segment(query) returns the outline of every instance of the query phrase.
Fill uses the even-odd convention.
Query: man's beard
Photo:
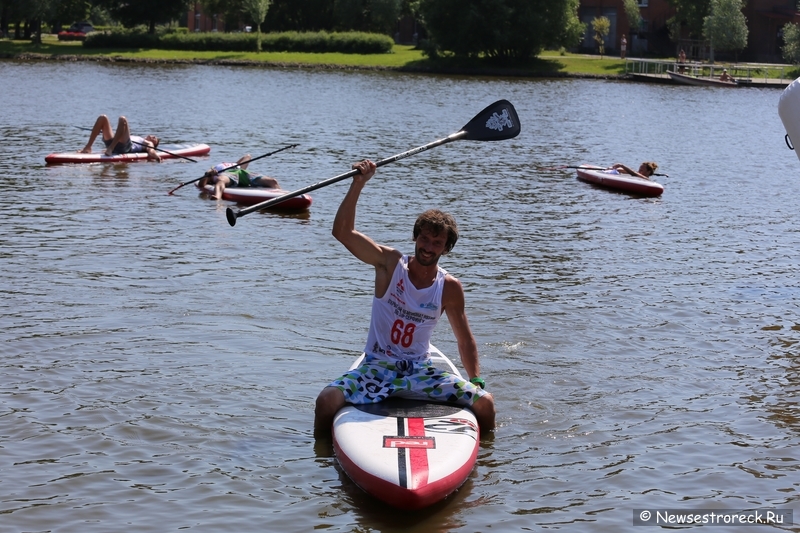
[[[420,255],[420,251],[419,247],[415,247],[415,260],[423,266],[430,266],[438,264],[438,259],[442,256],[434,254],[432,258],[427,259],[423,259]]]

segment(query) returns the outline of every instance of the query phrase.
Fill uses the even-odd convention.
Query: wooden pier
[[[787,65],[765,64],[713,64],[694,62],[679,63],[675,61],[630,58],[625,61],[625,74],[633,80],[681,85],[669,76],[670,71],[700,78],[718,79],[724,68],[731,75],[741,87],[754,87],[785,88],[795,79],[789,77],[789,71],[797,68]]]

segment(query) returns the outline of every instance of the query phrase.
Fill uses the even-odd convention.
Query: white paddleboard
[[[105,155],[104,151],[95,152],[87,154],[74,151],[73,152],[51,153],[44,158],[48,164],[83,163],[121,163],[141,161],[147,161],[148,154],[145,152],[135,152],[123,154],[114,154],[110,156]],[[166,144],[158,146],[162,150],[156,150],[162,160],[180,157],[186,157],[206,155],[210,152],[210,147],[206,144]]]
[[[333,445],[338,462],[351,479],[366,492],[395,507],[403,509],[419,509],[433,504],[445,498],[464,483],[474,467],[479,445],[479,428],[475,416],[469,409],[455,405],[407,399],[391,399],[375,404],[354,406],[349,404],[336,413],[333,424]],[[461,375],[451,361],[435,347],[431,346],[431,354],[435,367],[450,368],[452,372]],[[350,368],[358,366],[363,358],[362,354]]]
[[[608,188],[651,197],[660,196],[664,191],[664,186],[653,181],[623,173],[615,174],[610,174],[597,169],[599,167],[588,165],[581,165],[577,170],[577,176],[579,180]]]
[[[279,189],[275,189],[256,187],[227,187],[223,190],[222,197],[225,200],[231,201],[246,205],[253,205],[280,197],[290,193],[290,191]],[[278,210],[304,210],[309,208],[312,203],[312,198],[307,194],[302,194],[290,198],[273,206],[271,209]],[[202,190],[209,195],[214,193],[214,184],[206,184]]]

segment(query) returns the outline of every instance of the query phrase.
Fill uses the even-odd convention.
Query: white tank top
[[[145,152],[146,150],[144,144],[145,139],[141,137],[134,135],[130,135],[129,137],[131,144],[131,148],[130,153],[141,152]]]
[[[387,290],[382,298],[373,297],[371,322],[365,350],[373,359],[423,361],[429,359],[430,341],[433,330],[442,313],[441,303],[446,271],[439,266],[436,278],[430,287],[418,290],[410,281],[408,275],[408,256],[404,254],[398,262]]]
[[[217,172],[220,172],[226,169],[237,166],[237,163],[220,163],[216,165],[212,168]]]

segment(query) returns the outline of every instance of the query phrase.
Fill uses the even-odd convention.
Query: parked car
[[[87,33],[94,31],[93,25],[86,21],[73,23],[68,30],[64,31],[58,33],[58,39],[61,40],[72,41],[77,40],[84,41]]]
[[[81,32],[85,34],[94,31],[92,24],[87,21],[77,22],[71,25],[67,31],[76,33]]]

